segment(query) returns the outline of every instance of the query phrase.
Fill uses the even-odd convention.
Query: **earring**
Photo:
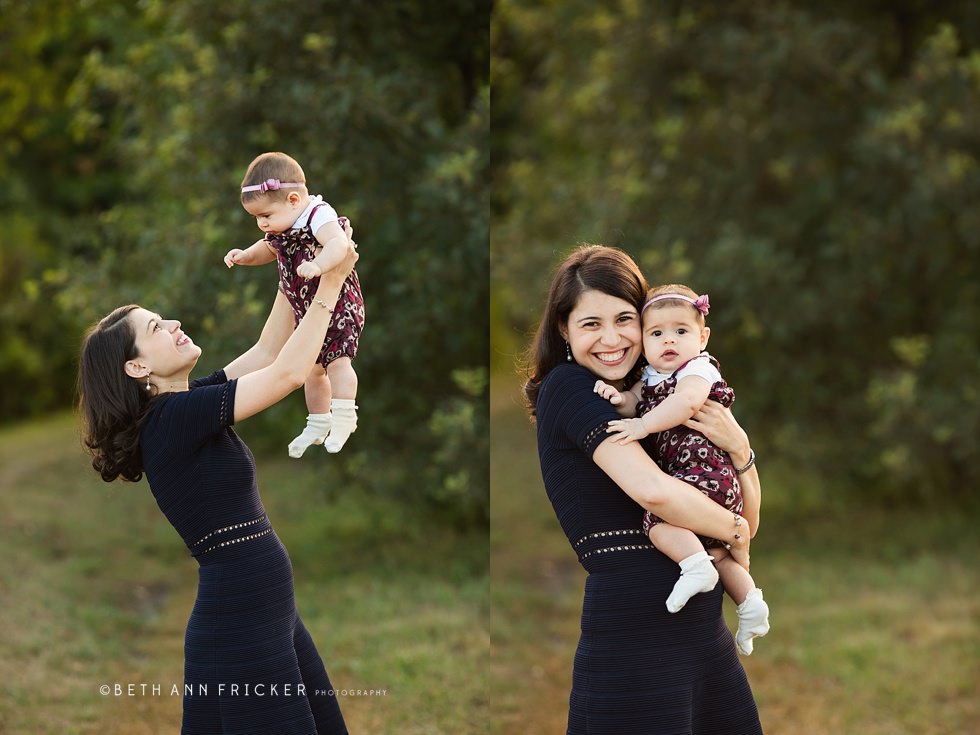
[[[566,341],[566,361],[568,362],[572,362],[572,356],[570,348],[570,344]]]
[[[151,389],[150,377],[150,373],[149,372],[146,377],[146,382],[145,389],[148,393]]]

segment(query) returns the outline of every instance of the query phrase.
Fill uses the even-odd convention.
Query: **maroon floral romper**
[[[743,507],[743,497],[730,455],[712,443],[701,433],[682,425],[651,435],[646,441],[661,469],[668,474],[692,485],[713,500],[727,509],[740,514]],[[643,385],[642,399],[637,408],[637,414],[641,416],[659,404],[675,391],[677,383],[677,373],[695,359],[708,359],[720,371],[720,364],[707,353],[702,353],[675,370],[669,378],[653,386]],[[734,403],[734,391],[722,379],[711,386],[708,398],[728,407]],[[643,531],[648,534],[653,525],[667,522],[646,510],[643,519]],[[720,540],[699,537],[706,548],[724,546]]]
[[[280,279],[280,288],[293,309],[295,326],[299,323],[309,307],[319,284],[319,277],[306,279],[298,275],[296,270],[300,263],[314,259],[322,247],[316,239],[310,224],[316,211],[323,204],[319,204],[312,209],[306,223],[302,228],[288,230],[280,234],[267,234],[265,239],[276,252]],[[316,362],[325,368],[329,363],[342,357],[355,358],[365,317],[364,302],[357,274],[355,269],[349,275],[342,286],[322,348]],[[343,228],[347,220],[343,216],[337,219]]]

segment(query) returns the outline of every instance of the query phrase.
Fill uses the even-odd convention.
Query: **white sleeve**
[[[692,360],[683,368],[679,370],[676,376],[678,381],[686,377],[692,376],[697,376],[704,379],[711,385],[723,379],[718,369],[705,357],[700,357]]]
[[[325,202],[317,208],[310,223],[311,230],[314,235],[323,225],[329,222],[338,220],[338,214],[332,206]]]

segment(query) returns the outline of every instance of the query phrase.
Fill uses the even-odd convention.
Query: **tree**
[[[563,4],[561,13],[505,2],[494,32],[494,80],[516,97],[502,102],[508,130],[495,131],[494,184],[510,196],[494,199],[494,313],[525,331],[536,315],[521,294],[542,292],[556,256],[578,241],[603,241],[632,251],[652,282],[682,281],[712,294],[712,352],[719,356],[739,396],[737,410],[761,428],[755,440],[795,463],[885,495],[913,489],[923,495],[955,496],[979,478],[971,443],[980,417],[980,399],[968,379],[980,361],[977,339],[978,232],[973,203],[979,191],[980,56],[976,46],[977,11],[956,3],[926,6],[913,2],[872,10],[790,3],[624,3],[612,5]]]

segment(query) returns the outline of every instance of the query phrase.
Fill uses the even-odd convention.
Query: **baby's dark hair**
[[[688,286],[681,284],[667,284],[654,287],[648,290],[645,301],[644,313],[649,310],[678,307],[686,307],[692,309],[695,313],[699,326],[703,328],[705,324],[705,317],[697,307],[685,300],[676,298],[664,298],[651,304],[650,300],[658,296],[669,294],[677,294],[688,297],[693,300],[697,300],[700,296]]]
[[[275,190],[261,191],[257,190],[241,193],[241,201],[243,205],[247,203],[266,196],[273,201],[285,201],[289,193],[294,191],[307,194],[305,173],[297,161],[288,155],[280,152],[267,152],[256,157],[250,164],[241,183],[241,187],[254,186],[271,179],[284,183],[301,183],[303,187],[292,187]]]

